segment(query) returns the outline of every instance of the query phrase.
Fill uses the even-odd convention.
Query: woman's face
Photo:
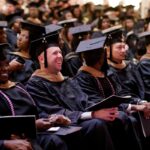
[[[107,18],[106,18],[102,20],[102,25],[101,26],[102,30],[106,29],[110,27],[110,20]]]
[[[8,81],[9,77],[9,62],[6,60],[2,60],[4,61],[0,61],[0,83],[6,83]]]
[[[24,49],[22,50],[26,49],[26,51],[29,47],[29,31],[27,30],[23,30],[25,29],[21,30],[21,32],[17,39],[17,47],[20,49]]]

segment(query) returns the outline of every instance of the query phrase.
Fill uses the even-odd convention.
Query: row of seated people
[[[49,120],[51,114],[60,114],[68,117],[68,119],[61,116],[65,121],[64,122],[71,125],[82,127],[79,137],[73,137],[69,139],[64,139],[54,134],[50,135],[44,134],[37,138],[39,144],[44,150],[49,149],[98,149],[98,148],[106,150],[117,149],[142,149],[142,145],[141,140],[143,140],[142,136],[140,132],[141,131],[138,120],[131,112],[135,112],[140,111],[144,112],[145,117],[149,119],[149,103],[146,101],[142,101],[143,97],[134,96],[136,93],[127,89],[127,82],[122,85],[117,75],[110,70],[108,70],[107,57],[110,59],[109,64],[119,64],[118,66],[124,67],[125,65],[124,61],[126,46],[123,42],[122,36],[118,35],[117,31],[117,38],[113,38],[113,33],[111,40],[112,47],[108,47],[107,51],[104,47],[104,43],[106,43],[106,37],[98,38],[93,39],[81,42],[76,51],[80,53],[84,63],[75,77],[71,78],[67,78],[62,75],[60,71],[61,71],[63,60],[62,52],[60,48],[58,33],[49,34],[45,33],[45,36],[33,41],[30,48],[30,53],[33,59],[35,60],[38,67],[26,83],[27,92],[24,87],[18,83],[15,83],[8,80],[8,71],[13,72],[11,64],[6,61],[6,57],[2,55],[1,62],[1,86],[0,86],[2,97],[5,103],[2,104],[2,115],[29,115],[38,113],[37,118],[37,126],[40,130],[41,126],[46,130],[50,127]],[[126,104],[122,104],[118,107],[106,108],[94,111],[87,111],[86,108],[100,101],[105,98],[111,95],[119,95],[123,96],[128,95],[132,96],[130,103]],[[113,50],[117,42],[117,48],[123,50],[122,54],[115,60],[113,56],[115,55]],[[4,140],[1,145],[9,149],[15,149],[16,143],[12,146],[9,142]],[[21,34],[25,41],[27,37],[25,30],[23,30]],[[22,143],[26,148],[23,149],[30,149],[32,148],[26,145],[28,143]],[[38,125],[38,118],[40,122],[43,125]],[[12,101],[10,106],[7,100]],[[45,118],[48,120],[43,120],[40,118]],[[80,137],[83,142],[79,142]],[[134,91],[131,84],[130,88]],[[117,60],[122,58],[121,62]],[[115,54],[119,54],[118,50]],[[140,93],[140,96],[145,94]],[[136,69],[130,71],[135,71]],[[2,47],[6,44],[2,45]]]
[[[26,84],[27,81],[30,77],[32,73],[36,70],[37,66],[37,65],[32,59],[30,55],[31,55],[29,51],[31,44],[30,42],[37,38],[41,35],[41,30],[46,30],[46,28],[49,28],[49,34],[57,31],[61,32],[62,28],[61,26],[53,25],[49,25],[42,28],[41,26],[35,25],[25,22],[21,22],[21,32],[17,40],[17,48],[15,52],[10,52],[8,56],[9,62],[10,60],[11,70],[11,78],[13,81],[17,81]],[[118,70],[124,73],[124,70],[126,70],[126,66],[128,66],[127,68],[132,70],[135,68],[131,68],[133,67],[137,68],[135,72],[131,73],[127,73],[125,77],[128,81],[130,77],[134,77],[130,81],[127,86],[127,88],[130,87],[131,92],[136,94],[137,95],[142,99],[144,99],[148,100],[149,98],[149,72],[149,59],[149,52],[148,48],[149,44],[149,32],[144,32],[138,36],[140,37],[138,38],[146,38],[145,43],[147,47],[146,53],[141,57],[141,61],[138,63],[137,67],[132,64],[132,67],[131,66],[132,61],[124,61],[126,58],[126,54],[129,53],[128,44],[124,50],[123,54],[119,55],[119,52],[117,56],[114,56],[116,52],[116,47],[114,46],[116,42],[112,43],[107,43],[107,49],[109,66],[110,66],[114,65],[111,68],[117,68],[114,71],[120,76],[121,73],[118,73]],[[80,41],[82,40],[89,39],[89,32],[93,29],[91,29],[90,25],[82,25],[80,26],[74,27],[69,29],[71,34],[73,35],[73,39],[72,46],[73,51],[69,53],[66,55],[67,44],[61,39],[61,47],[64,58],[62,70],[63,75],[73,77],[81,66],[82,64],[82,60],[81,60],[79,55],[74,51],[77,47]],[[115,27],[111,27],[111,28],[104,30],[101,35],[110,35],[112,31],[113,32],[115,31]],[[119,33],[117,34],[112,34],[112,39],[116,39]],[[1,24],[4,29],[6,27],[6,23]],[[125,82],[127,81],[123,79],[124,74],[120,79]],[[119,47],[118,51],[122,52],[121,51],[121,47]],[[121,60],[114,60],[117,59],[113,57],[117,57]],[[138,80],[140,86],[138,86],[138,85],[136,81]],[[124,45],[126,41],[124,40],[125,41],[121,41]],[[124,54],[123,58],[119,57]],[[109,49],[109,48],[110,46],[111,48],[111,53]],[[134,88],[132,88],[136,86],[137,86],[139,87]],[[109,52],[110,53],[111,56],[109,56]],[[129,72],[131,71],[126,71]]]

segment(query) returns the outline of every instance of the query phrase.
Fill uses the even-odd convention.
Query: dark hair
[[[101,60],[99,59],[104,59],[103,66],[102,64],[101,71],[102,71],[106,73],[106,72],[108,68],[107,60],[106,56],[106,52],[104,48],[102,48],[100,49],[93,50],[91,51],[83,52],[82,55],[82,59],[84,59],[87,65],[92,67],[93,66],[98,62]],[[102,54],[104,54],[104,57],[102,57]]]
[[[101,29],[102,29],[102,23],[104,19],[108,19],[110,21],[109,17],[107,15],[103,15],[103,16],[99,18],[98,24],[98,28]]]
[[[136,47],[137,54],[141,56],[145,54],[146,52],[146,43],[145,38],[141,38],[139,39],[138,39]]]

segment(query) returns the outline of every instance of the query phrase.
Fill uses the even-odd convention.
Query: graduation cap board
[[[27,138],[31,139],[35,139],[36,137],[36,131],[35,116],[33,115],[26,115],[24,116],[1,116],[0,119],[0,139],[2,140],[6,139],[10,139],[10,138],[12,134],[21,136],[21,137],[25,136]]]
[[[91,25],[79,25],[81,26],[73,27],[69,28],[69,33],[71,33],[73,35],[79,34],[86,33],[91,31]]]
[[[8,22],[10,28],[17,20],[23,21],[23,13],[25,13],[21,10],[19,11],[18,11],[12,14],[6,16],[6,19]]]
[[[116,25],[118,26],[114,26],[107,29],[100,31],[103,33],[101,34],[108,35],[118,31],[122,29],[122,25]]]
[[[21,24],[21,28],[28,29],[30,31],[35,31],[44,32],[44,30],[43,26],[42,26],[35,24],[25,21],[22,21]]]
[[[30,23],[26,21],[22,21],[21,23],[21,27],[25,29],[27,29],[32,32],[37,31],[35,32],[41,33],[40,36],[47,34],[54,33],[52,32],[57,32],[63,28],[63,27],[59,25],[51,24],[44,26],[38,25],[31,23]],[[38,36],[37,39],[39,38]]]
[[[86,51],[90,51],[98,49],[103,48],[105,44],[106,36],[103,36],[103,37],[91,39],[89,40],[85,40],[80,42],[76,50],[77,53],[86,52]]]
[[[149,45],[150,41],[150,31],[146,31],[141,33],[138,35],[139,40],[140,39],[144,39],[146,45]]]
[[[47,25],[45,27],[45,34],[48,34],[56,32],[62,29],[63,27],[59,25],[51,24]]]
[[[109,45],[110,46],[115,43],[121,42],[125,42],[125,38],[123,30],[122,25],[116,25],[118,26],[114,26],[104,30],[102,30],[102,34],[107,36],[106,45]],[[110,55],[113,55],[111,53],[112,49],[110,51]]]
[[[95,111],[100,109],[107,108],[117,107],[121,104],[123,103],[127,103],[131,100],[131,96],[121,96],[113,95],[109,97],[105,99],[104,99],[101,101],[87,108],[86,109],[86,110],[91,111]]]
[[[69,26],[75,26],[73,24],[78,20],[76,18],[72,18],[72,19],[63,20],[58,22],[58,25],[61,25],[65,27],[67,26],[71,27]]]
[[[7,21],[0,21],[0,28],[6,28],[8,25]]]
[[[146,31],[144,32],[143,32],[139,34],[138,33],[138,38],[142,38],[145,37],[150,36],[150,31]]]

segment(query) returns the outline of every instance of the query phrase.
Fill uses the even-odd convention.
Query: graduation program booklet
[[[127,103],[130,102],[131,98],[131,96],[122,96],[112,95],[108,97],[109,98],[104,99],[97,103],[93,105],[86,108],[87,111],[93,111],[105,108],[119,107],[118,106],[123,103]]]
[[[22,138],[26,137],[24,138],[35,139],[36,137],[36,131],[35,116],[33,115],[25,115],[23,116],[0,116],[0,139],[2,140],[6,139],[10,139],[12,134],[17,135]]]
[[[144,118],[143,112],[138,112],[141,125],[142,130],[144,137],[149,137],[150,135],[150,119],[148,119]]]

